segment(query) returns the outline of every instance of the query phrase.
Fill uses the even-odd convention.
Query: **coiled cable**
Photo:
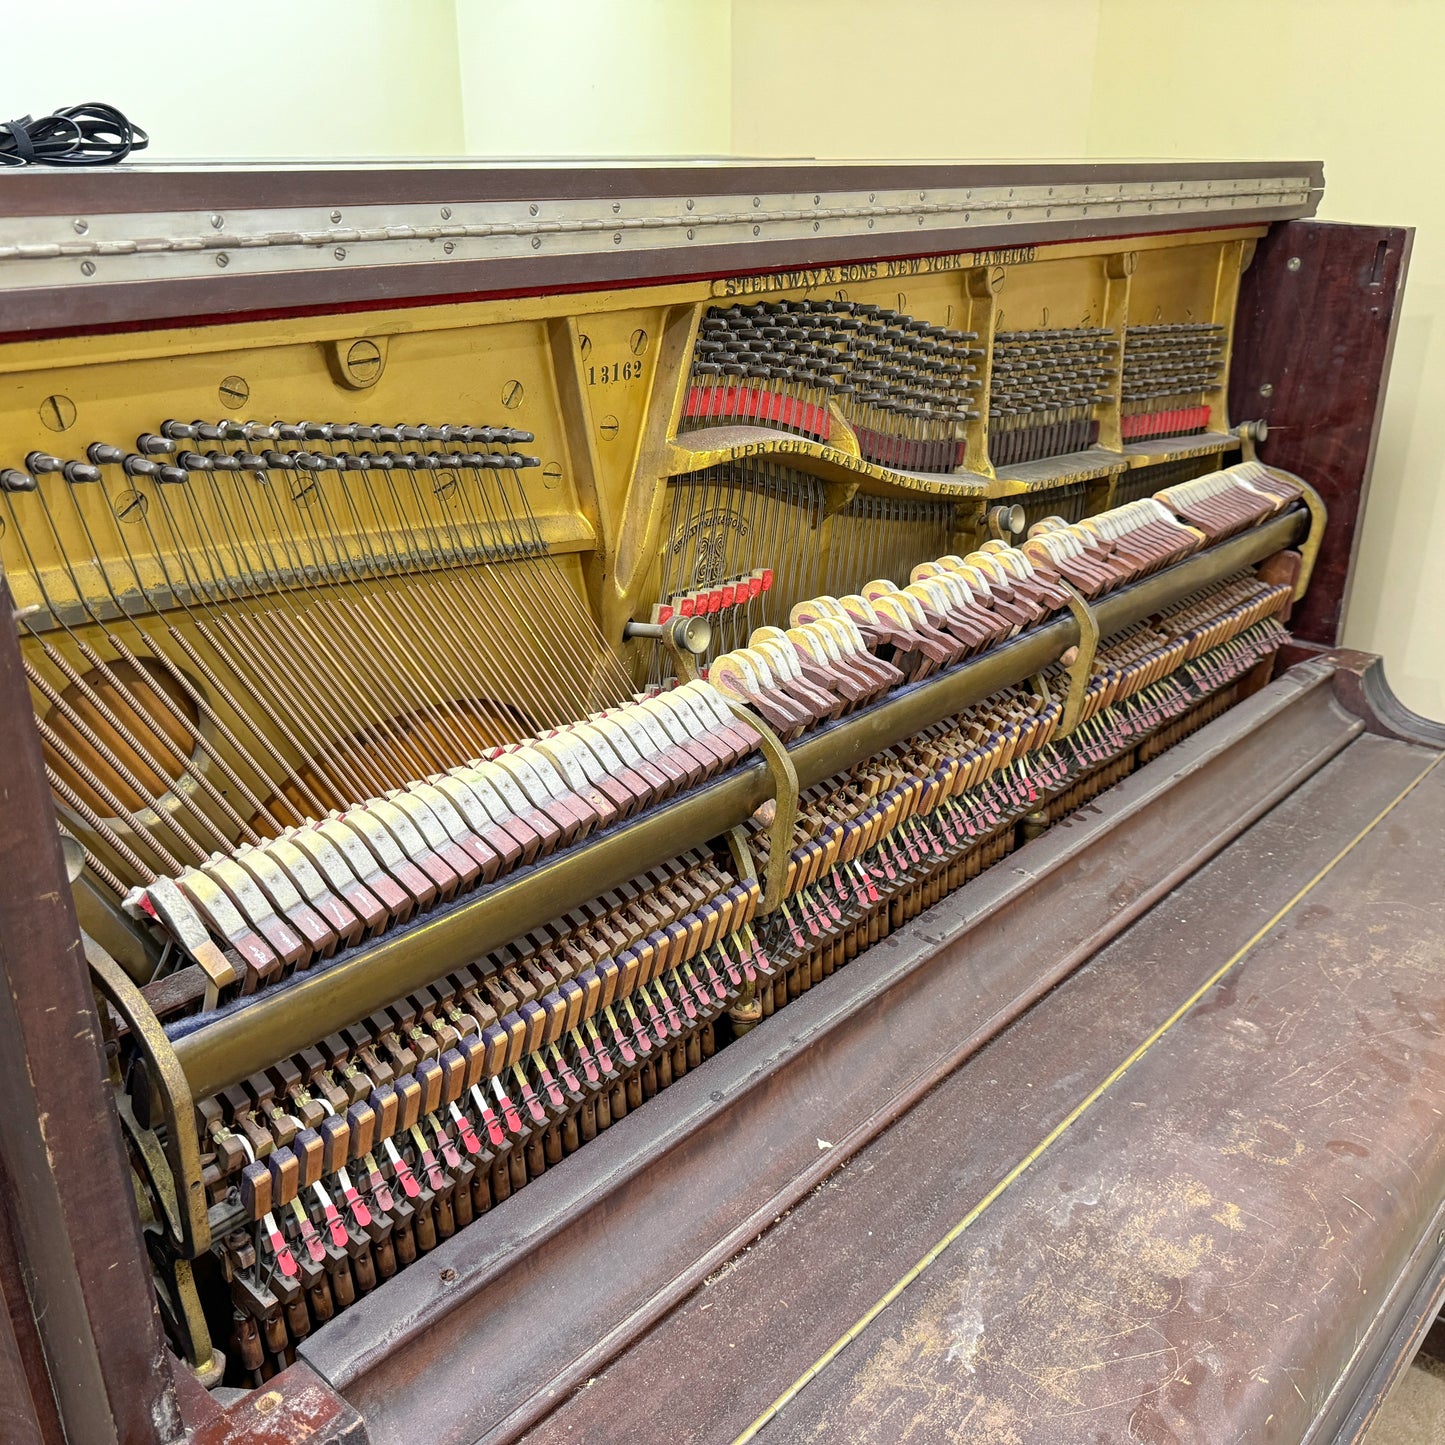
[[[129,120],[118,108],[102,103],[92,102],[64,108],[38,119],[28,116],[0,124],[0,166],[17,167],[31,165],[90,167],[116,164],[149,144],[148,134]]]

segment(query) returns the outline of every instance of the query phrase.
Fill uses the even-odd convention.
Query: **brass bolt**
[[[364,338],[352,343],[346,354],[345,365],[349,376],[359,387],[373,384],[378,378],[384,365],[380,348],[375,341]]]

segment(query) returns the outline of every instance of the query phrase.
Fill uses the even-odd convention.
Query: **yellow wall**
[[[1098,10],[1094,0],[760,0],[732,0],[732,150],[738,155],[979,159],[1065,156],[1081,153],[1088,123]]]
[[[456,0],[457,38],[467,150],[472,154],[505,157],[727,155],[730,144],[729,96],[731,0]]]
[[[1385,654],[1393,686],[1407,704],[1435,718],[1445,718],[1445,440],[1440,422],[1445,400],[1445,189],[1440,182],[1445,136],[1441,59],[1445,54],[1445,3],[1436,0],[1217,0],[1185,8],[1155,0],[1102,0],[1086,148],[1090,156],[1322,157],[1327,177],[1322,215],[1328,219],[1413,225],[1417,230],[1366,521],[1346,623],[1346,642]]]

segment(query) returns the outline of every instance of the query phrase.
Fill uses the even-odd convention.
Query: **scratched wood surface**
[[[1395,801],[1439,755],[1407,744],[1364,736],[915,1108],[528,1437],[530,1445],[663,1438],[678,1441],[736,1440],[814,1366],[823,1365],[755,1434],[760,1441],[986,1442],[990,1445],[1298,1440],[1324,1410],[1362,1332],[1445,1196],[1445,1152],[1437,1127],[1445,1096],[1444,766]],[[1119,1079],[1094,1092],[1282,909],[1285,915]],[[867,1323],[858,1327],[922,1257],[966,1220],[953,1242]]]

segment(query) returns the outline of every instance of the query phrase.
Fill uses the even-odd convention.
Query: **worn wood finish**
[[[1329,522],[1307,596],[1296,608],[1290,625],[1298,640],[1332,646],[1339,642],[1370,477],[1413,233],[1409,228],[1343,225],[1304,220],[1277,225],[1259,244],[1254,260],[1242,279],[1230,376],[1229,409],[1235,422],[1264,418],[1271,432],[1259,451],[1263,460],[1302,475],[1319,491],[1328,508]]]
[[[53,1415],[43,1426],[37,1401],[32,1393],[26,1360],[16,1333],[17,1326],[28,1331],[33,1325],[23,1293],[17,1310],[12,1311],[8,1292],[0,1287],[0,1439],[15,1445],[51,1445],[62,1441]],[[44,1379],[43,1370],[37,1378]],[[46,1396],[43,1403],[51,1403]]]
[[[223,1405],[192,1381],[181,1382],[181,1403],[189,1434],[186,1445],[370,1445],[366,1427],[358,1413],[332,1391],[305,1364],[296,1364],[280,1372],[264,1386]]]
[[[151,1445],[180,1437],[180,1424],[171,1378],[172,1360],[164,1344],[87,973],[14,629],[9,588],[0,577],[0,828],[0,1069],[0,1170],[11,1220],[0,1246],[14,1251],[0,1272],[10,1310],[27,1309],[43,1356],[43,1374],[18,1346],[13,1359],[25,1361],[29,1393],[38,1400],[41,1419],[53,1408],[71,1445]],[[24,1301],[10,1297],[18,1278]]]
[[[46,1445],[64,1445],[64,1438],[49,1381],[44,1352],[26,1288],[14,1212],[0,1208],[0,1301],[5,1306],[0,1318],[0,1335],[8,1335],[0,1351],[8,1360],[0,1374],[0,1440],[10,1440],[9,1429],[21,1441],[39,1440]],[[15,1193],[6,1173],[4,1155],[0,1152],[0,1199],[12,1199]]]
[[[1436,1209],[1445,1185],[1445,1156],[1431,1122],[1445,1089],[1438,921],[1432,967],[1402,887],[1438,875],[1445,846],[1430,818],[1445,797],[1445,768],[1428,778],[1126,1074],[1110,1077],[1439,756],[1417,746],[1362,736],[866,1149],[652,1333],[527,1437],[527,1445],[633,1440],[645,1418],[664,1418],[675,1442],[734,1440],[866,1317],[962,1219],[968,1227],[756,1434],[759,1440],[1081,1442],[1326,1438],[1366,1417],[1368,1367],[1389,1356],[1397,1318],[1425,1307],[1439,1279]]]

